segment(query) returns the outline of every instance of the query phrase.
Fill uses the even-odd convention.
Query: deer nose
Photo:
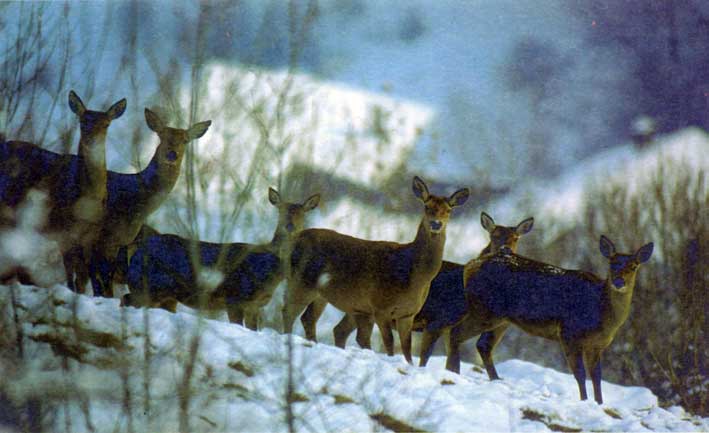
[[[615,287],[620,288],[624,287],[625,286],[625,282],[623,278],[621,277],[617,277],[613,279],[613,283]]]
[[[177,158],[177,153],[174,151],[169,151],[166,156],[169,161],[174,162]]]
[[[436,231],[442,230],[441,229],[443,225],[442,222],[437,220],[434,220],[430,222],[430,224],[431,230]]]
[[[286,226],[286,230],[289,232],[293,232],[293,231],[295,227],[293,223],[288,223]]]

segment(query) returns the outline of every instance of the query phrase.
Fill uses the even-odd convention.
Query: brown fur
[[[527,218],[514,227],[497,225],[492,218],[487,213],[481,212],[481,224],[490,236],[490,240],[486,247],[480,252],[478,258],[488,255],[495,254],[504,249],[516,253],[519,238],[531,230],[534,222],[534,218]],[[443,329],[431,330],[424,329],[420,347],[420,366],[425,366],[432,351],[434,345],[441,334],[445,335],[448,348],[452,344],[462,344],[461,338],[454,342],[449,339],[452,327]],[[501,334],[500,339],[507,327],[497,330]],[[459,267],[463,265],[451,264],[451,266]],[[462,280],[460,283],[460,290],[463,290]]]
[[[284,202],[276,190],[269,187],[269,202],[278,209],[278,222],[271,242],[264,244],[230,243],[214,243],[192,240],[168,234],[145,233],[141,244],[131,248],[135,251],[131,256],[127,281],[131,289],[131,295],[124,299],[126,304],[137,306],[159,306],[173,311],[177,302],[211,313],[226,310],[232,323],[244,324],[255,331],[258,327],[260,311],[271,299],[274,291],[283,278],[283,252],[288,250],[288,246],[294,236],[302,230],[305,224],[306,213],[316,208],[320,200],[319,194],[312,195],[302,203]],[[207,270],[218,271],[222,278],[218,283],[207,284],[198,277]],[[191,256],[189,267],[194,271],[186,274],[170,266],[179,262],[186,256]],[[207,266],[200,259],[203,252],[218,258]],[[170,260],[170,254],[178,253],[176,260]],[[165,284],[165,278],[173,280]],[[153,276],[162,277],[153,280]]]
[[[41,230],[57,242],[62,253],[69,286],[74,287],[74,274],[76,270],[76,258],[87,254],[97,236],[105,211],[107,171],[105,157],[105,146],[107,131],[112,121],[121,116],[126,108],[126,100],[122,99],[104,112],[88,110],[78,96],[72,90],[69,94],[69,107],[79,117],[81,132],[78,149],[78,156],[68,155],[58,155],[57,161],[49,167],[50,172],[42,174],[38,184],[23,186],[47,192],[49,197],[49,213],[46,224]],[[63,183],[68,180],[64,177],[78,158],[78,197],[69,197]],[[29,167],[22,166],[17,169],[40,172],[47,171],[47,166]],[[23,142],[9,142],[11,146],[28,148],[36,145]],[[18,163],[23,165],[25,160]]]
[[[568,363],[577,381],[581,399],[587,399],[585,384],[586,370],[590,371],[594,387],[595,400],[602,404],[600,359],[603,350],[609,346],[618,330],[628,317],[638,266],[651,258],[652,244],[646,244],[633,254],[618,254],[610,240],[601,235],[600,250],[609,262],[608,278],[604,279],[589,273],[558,268],[511,254],[496,254],[471,261],[465,266],[464,277],[469,309],[467,319],[452,331],[447,364],[448,370],[459,371],[460,356],[458,352],[458,343],[467,337],[492,330],[488,341],[478,341],[478,347],[490,379],[499,379],[492,360],[492,353],[509,323],[515,324],[526,332],[536,336],[560,342]],[[524,310],[523,301],[512,300],[512,294],[526,291],[528,287],[538,291],[537,296],[552,297],[554,305],[540,305],[535,309]],[[492,312],[493,305],[479,296],[499,298],[503,301],[494,303],[498,313]],[[500,263],[494,274],[488,273],[486,267],[488,261]],[[572,289],[575,293],[573,299],[562,300],[556,293],[569,293]],[[512,309],[507,306],[510,302],[518,303]],[[502,334],[496,333],[499,328],[503,330]],[[483,283],[493,287],[479,286]]]
[[[145,119],[148,127],[158,135],[160,142],[150,163],[142,172],[131,174],[109,172],[108,182],[108,203],[106,215],[101,228],[100,234],[94,246],[91,259],[95,261],[107,261],[115,267],[115,261],[119,249],[133,241],[150,214],[159,208],[174,187],[180,174],[181,166],[187,144],[205,134],[212,121],[199,122],[187,129],[169,128],[157,114],[146,108]],[[94,291],[111,298],[113,292],[111,279],[107,276],[95,275],[95,280],[101,287],[94,287]],[[119,183],[130,181],[138,185],[138,189],[134,194],[119,193]],[[86,267],[89,263],[82,263]]]
[[[379,326],[387,353],[393,355],[392,322],[396,325],[405,358],[411,363],[411,330],[414,317],[425,301],[431,281],[441,267],[446,225],[453,207],[461,205],[468,199],[469,189],[460,189],[449,198],[430,195],[424,182],[416,176],[413,182],[414,193],[424,204],[424,213],[414,240],[406,244],[382,241],[369,241],[341,234],[331,230],[313,229],[303,231],[294,241],[289,265],[291,269],[287,270],[288,286],[283,313],[284,330],[291,333],[294,320],[309,303],[320,299],[353,316],[358,328],[358,341],[368,341],[374,321]]]
[[[533,225],[533,218],[526,219],[514,227],[496,225],[491,217],[483,212],[481,216],[481,222],[483,226],[490,234],[490,241],[479,255],[493,254],[505,247],[515,252],[519,238],[530,231]],[[434,330],[424,330],[420,350],[420,365],[425,366],[435,343],[442,334],[449,335],[450,328]],[[345,315],[333,330],[335,343],[339,347],[344,348],[348,337],[356,327],[354,319],[349,315]],[[325,306],[317,301],[310,304],[301,318],[302,323],[306,333],[307,338],[315,340],[315,315],[320,313]],[[455,263],[443,261],[440,272],[450,272],[458,268],[462,269],[463,265]],[[414,319],[414,330],[422,330],[426,326],[421,320],[420,313]],[[370,341],[364,341],[360,343],[361,347],[370,347]],[[459,289],[462,294],[463,288],[461,279]],[[435,286],[435,277],[431,285]]]

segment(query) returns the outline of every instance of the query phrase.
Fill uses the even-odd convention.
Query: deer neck
[[[269,244],[269,250],[276,254],[280,255],[287,249],[290,244],[291,236],[279,227],[277,227]]]
[[[181,170],[182,156],[174,163],[161,162],[157,148],[155,154],[146,168],[139,173],[141,181],[141,196],[139,201],[143,206],[145,211],[150,213],[159,207],[175,186]]]
[[[605,282],[604,291],[607,301],[607,305],[604,312],[604,316],[603,320],[613,333],[627,320],[630,312],[634,288],[634,279],[626,285],[622,291],[614,287],[609,276]]]
[[[443,252],[446,236],[445,227],[438,233],[431,233],[425,225],[425,219],[419,225],[416,237],[411,245],[414,249],[414,261],[419,268],[426,273],[431,272],[438,273],[442,262]]]
[[[82,195],[90,196],[94,198],[103,200],[107,192],[106,186],[107,180],[106,155],[106,132],[95,135],[82,135],[79,142],[78,155],[83,163],[81,166],[82,175],[80,177]]]
[[[485,248],[482,249],[478,256],[478,258],[490,253],[492,250],[492,242],[489,242]]]

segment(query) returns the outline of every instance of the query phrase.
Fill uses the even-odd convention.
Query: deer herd
[[[413,177],[413,194],[422,204],[421,220],[411,243],[365,240],[326,229],[304,229],[306,213],[317,207],[321,197],[316,193],[301,203],[285,202],[275,189],[269,188],[268,200],[278,210],[278,220],[271,242],[263,244],[205,242],[162,233],[144,224],[148,216],[160,207],[177,182],[187,143],[204,135],[212,122],[199,122],[186,129],[169,128],[155,112],[145,109],[146,126],[158,135],[160,142],[147,168],[135,174],[117,173],[106,169],[106,138],[110,124],[126,111],[126,99],[119,100],[106,111],[89,111],[73,91],[69,93],[69,107],[78,117],[81,132],[77,155],[56,154],[29,142],[0,140],[0,231],[17,226],[18,208],[32,190],[47,194],[49,206],[42,233],[57,244],[63,259],[68,287],[83,292],[90,281],[95,295],[112,297],[114,283],[126,283],[131,291],[121,299],[124,306],[158,306],[174,312],[178,302],[202,310],[226,310],[230,321],[257,330],[260,311],[271,299],[278,284],[285,279],[286,289],[282,314],[284,332],[291,334],[295,320],[300,317],[307,339],[316,341],[316,323],[328,303],[346,314],[333,330],[335,344],[344,349],[348,336],[356,329],[356,343],[368,349],[374,324],[378,325],[387,354],[394,355],[394,329],[398,334],[404,358],[412,364],[412,331],[421,332],[420,365],[425,367],[441,334],[447,345],[447,370],[460,372],[460,343],[479,335],[476,346],[491,380],[499,379],[491,354],[511,324],[530,334],[559,342],[579,388],[580,398],[586,400],[586,371],[590,372],[596,402],[602,403],[600,357],[628,316],[638,267],[650,258],[654,246],[650,242],[631,254],[619,254],[608,237],[600,236],[600,252],[608,261],[607,277],[602,278],[591,273],[565,269],[517,255],[517,240],[533,228],[532,217],[512,227],[498,225],[483,211],[481,221],[491,240],[476,258],[463,265],[443,260],[447,224],[454,208],[464,205],[471,194],[465,187],[448,196],[432,195],[421,178]],[[31,276],[19,265],[2,274],[3,281],[32,282]]]

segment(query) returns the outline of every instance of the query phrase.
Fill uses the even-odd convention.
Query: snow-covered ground
[[[697,174],[701,169],[706,174],[709,170],[709,135],[701,128],[688,128],[666,135],[657,137],[655,141],[644,149],[637,149],[630,143],[604,151],[584,160],[552,179],[532,179],[519,185],[501,199],[490,204],[488,208],[492,215],[499,215],[505,217],[518,214],[522,208],[540,224],[546,219],[554,220],[555,228],[545,233],[545,243],[551,242],[560,231],[570,229],[583,220],[582,215],[589,199],[588,192],[614,184],[627,186],[631,192],[640,190],[644,187],[649,187],[658,175],[658,170],[662,164],[682,164]],[[709,188],[709,179],[706,175],[701,179]],[[675,182],[674,178],[666,177],[664,182]]]
[[[3,367],[1,388],[14,403],[40,397],[45,407],[57,409],[44,428],[53,431],[178,431],[182,406],[191,431],[283,431],[287,429],[284,399],[288,374],[288,337],[269,329],[257,332],[224,322],[204,319],[191,314],[118,307],[117,301],[76,295],[60,285],[50,289],[17,285],[0,287],[4,338],[14,342],[17,329],[12,319],[16,313],[22,336],[24,361]],[[296,336],[292,338],[293,388],[292,396],[295,428],[299,431],[626,431],[709,431],[709,419],[694,418],[678,407],[661,408],[649,389],[603,383],[605,404],[579,401],[573,376],[515,359],[498,365],[503,381],[490,382],[480,368],[464,363],[461,376],[445,371],[442,358],[434,358],[426,369],[407,365],[401,355],[392,357],[352,347],[343,350],[328,345],[311,343]],[[189,389],[183,386],[192,353],[194,361],[189,378]],[[190,395],[187,405],[180,405],[181,396]]]

